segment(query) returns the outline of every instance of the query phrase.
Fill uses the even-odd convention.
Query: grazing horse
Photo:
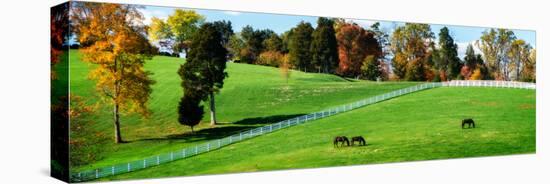
[[[358,144],[361,146],[366,146],[366,142],[364,138],[361,136],[354,136],[356,137],[352,137],[351,142],[352,147],[356,141],[360,143]]]
[[[333,143],[335,147],[338,147],[338,143],[341,142],[341,146],[343,146],[345,142],[348,147],[350,144],[349,139],[345,136],[336,136],[334,139]]]
[[[468,129],[469,128],[472,126],[474,129],[475,127],[475,123],[473,119],[469,118],[467,119],[462,120],[462,127],[463,129],[466,124],[468,125]]]

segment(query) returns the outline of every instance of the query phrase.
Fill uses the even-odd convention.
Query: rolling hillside
[[[192,175],[275,170],[280,169],[303,168],[421,160],[530,153],[534,153],[536,136],[535,123],[535,91],[518,89],[472,88],[462,88],[445,87],[415,93],[352,111],[283,130],[231,145],[215,151],[185,159],[138,171],[102,179],[102,180]],[[366,138],[368,145],[360,147],[333,148],[332,138],[337,135],[344,135],[348,136],[361,135]],[[461,119],[472,117],[478,126],[474,129],[461,129],[460,124]]]
[[[176,72],[184,60],[180,58],[158,56],[147,62],[145,68],[154,73],[152,77],[156,81],[150,101],[149,106],[153,114],[147,120],[135,115],[125,115],[121,117],[122,135],[128,143],[115,145],[112,140],[113,128],[111,106],[101,105],[98,94],[94,89],[94,82],[88,79],[88,73],[93,65],[82,62],[78,50],[70,50],[70,70],[71,94],[79,96],[88,104],[100,104],[99,108],[94,114],[83,117],[82,121],[93,122],[93,126],[87,127],[97,133],[83,138],[90,139],[102,139],[100,143],[95,145],[100,151],[96,162],[71,168],[73,170],[90,169],[129,161],[138,160],[144,157],[176,150],[187,146],[222,137],[238,131],[248,129],[268,123],[272,123],[299,115],[324,109],[328,107],[356,101],[361,99],[417,84],[412,82],[385,82],[381,83],[362,81],[350,81],[333,75],[308,73],[293,71],[287,84],[277,68],[245,64],[229,63],[227,70],[229,75],[220,94],[216,95],[217,115],[221,124],[215,127],[208,126],[210,116],[206,113],[203,122],[195,129],[197,134],[190,134],[190,128],[180,125],[177,121],[177,104],[182,94],[180,84],[181,80]]]

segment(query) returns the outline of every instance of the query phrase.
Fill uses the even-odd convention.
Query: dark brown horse
[[[354,136],[353,138],[352,136],[351,143],[352,147],[356,141],[360,143],[358,144],[361,146],[366,146],[366,142],[364,138],[361,136]]]
[[[350,145],[349,139],[345,136],[336,136],[334,139],[333,143],[335,147],[338,147],[338,143],[341,142],[341,146],[344,146],[344,142],[347,146],[351,146]]]
[[[470,118],[462,120],[462,127],[463,129],[466,124],[468,125],[468,128],[472,128],[471,127],[475,128],[475,121],[474,123],[473,119]]]

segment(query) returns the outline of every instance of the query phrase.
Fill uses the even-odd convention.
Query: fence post
[[[232,142],[232,135],[230,135],[229,138],[229,144],[233,143]]]
[[[161,164],[160,163],[160,155],[157,155],[157,165]]]
[[[132,171],[131,170],[131,165],[132,164],[128,163],[127,168],[128,172]]]
[[[185,158],[186,156],[186,149],[184,149],[186,148],[182,149],[182,157]]]
[[[111,169],[112,173],[111,171],[112,175],[114,175],[115,170],[113,165]]]
[[[210,142],[208,142],[207,145],[207,153],[210,149]]]
[[[99,179],[99,169],[96,169],[96,176],[95,174],[97,180],[98,177]]]
[[[143,168],[146,168],[147,166],[146,159],[144,159],[143,166]]]
[[[173,153],[172,151],[170,155],[171,161],[173,161]]]
[[[195,155],[198,154],[198,146],[199,145],[195,146]]]

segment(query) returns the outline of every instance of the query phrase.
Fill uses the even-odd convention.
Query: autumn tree
[[[508,73],[513,73],[513,80],[519,80],[521,79],[521,75],[523,68],[525,68],[524,64],[526,64],[530,63],[529,58],[531,50],[531,46],[521,39],[517,39],[512,42],[508,55],[511,61],[510,66],[508,69]]]
[[[391,50],[394,56],[392,59],[392,64],[395,76],[400,79],[411,80],[429,80],[430,72],[428,64],[432,53],[434,35],[433,35],[428,24],[406,23],[405,25],[396,28],[392,35],[391,42]]]
[[[440,28],[438,44],[439,46],[437,52],[434,52],[435,57],[434,58],[434,63],[436,67],[440,72],[443,76],[441,78],[449,79],[453,79],[457,77],[460,73],[461,66],[461,62],[458,57],[458,53],[457,51],[458,47],[451,36],[450,37],[449,31],[447,27],[443,27],[441,30]]]
[[[286,83],[288,84],[288,80],[289,80],[291,74],[289,58],[289,54],[284,54],[286,55],[283,55],[282,61],[279,67],[281,72],[282,77],[284,78]]]
[[[355,24],[345,24],[340,27],[336,35],[338,46],[339,65],[337,70],[337,74],[347,77],[351,77],[358,78],[361,74],[361,66],[366,57],[370,55],[374,56],[377,62],[381,55],[381,49],[379,45],[372,32],[367,31],[359,26]]]
[[[167,18],[166,22],[169,26],[173,36],[174,44],[173,46],[174,52],[178,53],[182,52],[188,53],[189,45],[190,40],[197,31],[199,26],[205,21],[205,18],[201,15],[197,13],[193,10],[188,10],[176,9],[173,14],[172,14]]]
[[[334,25],[334,21],[330,19],[322,17],[319,17],[317,21],[317,25],[316,29],[312,32],[311,53],[311,62],[313,66],[317,71],[327,73],[334,73],[338,65],[338,56],[337,43],[335,35]]]
[[[298,70],[302,70],[306,72],[312,69],[311,64],[311,56],[310,49],[313,29],[310,23],[305,22],[301,21],[293,30],[289,47],[289,56],[290,61]]]
[[[145,37],[146,31],[142,21],[144,16],[138,11],[137,6],[121,4],[105,4],[80,2],[75,5],[73,13],[73,20],[76,34],[80,43],[86,43],[82,49],[84,61],[97,66],[90,72],[90,78],[96,80],[96,89],[102,96],[106,102],[113,106],[113,120],[114,126],[115,142],[119,143],[123,142],[120,130],[120,116],[122,110],[130,113],[136,112],[146,117],[151,113],[147,106],[147,102],[152,91],[151,85],[155,83],[150,77],[151,73],[144,70],[143,66],[146,60],[150,58],[155,51],[148,41]]]
[[[225,71],[227,58],[227,51],[223,44],[221,34],[212,23],[203,23],[199,29],[200,34],[195,34],[192,38],[189,52],[186,57],[186,62],[180,68],[178,72],[183,81],[182,86],[184,89],[184,95],[193,95],[193,99],[199,99],[203,101],[209,100],[209,104],[211,121],[211,126],[216,125],[215,102],[214,93],[218,93],[223,86],[223,80],[227,77],[227,73]]]
[[[283,59],[284,55],[281,52],[277,51],[265,51],[260,54],[257,60],[256,64],[269,66],[278,67],[280,66],[283,61]]]
[[[523,66],[521,72],[520,80],[522,81],[531,82],[536,82],[536,49],[532,48],[530,52],[528,57],[526,60],[522,60],[523,64],[521,65]]]
[[[513,32],[509,30],[505,29],[492,29],[492,28],[483,32],[481,38],[475,43],[479,47],[483,54],[484,60],[486,62],[491,74],[491,77],[498,80],[510,80],[509,69],[508,69],[510,61],[509,55],[508,55],[511,48],[511,44],[516,38]]]
[[[161,50],[173,52],[173,48],[172,47],[174,43],[173,34],[171,30],[171,28],[165,21],[161,19],[156,17],[152,17],[151,20],[147,33],[148,33],[148,37],[151,42],[155,43],[155,42],[159,44]]]

